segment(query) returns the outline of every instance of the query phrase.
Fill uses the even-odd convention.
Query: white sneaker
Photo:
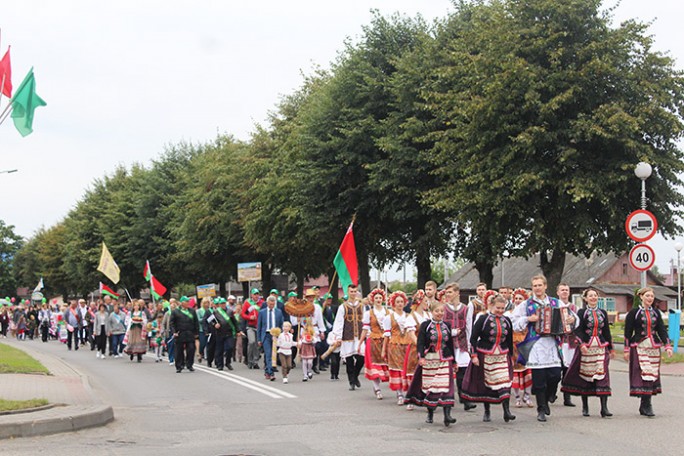
[[[96,352],[96,358],[98,358],[99,360],[100,356],[100,352]]]
[[[408,404],[406,408],[406,410],[410,411],[414,410],[414,405],[412,404]]]
[[[283,379],[283,383],[286,384],[288,383],[288,378],[286,377],[284,378]]]

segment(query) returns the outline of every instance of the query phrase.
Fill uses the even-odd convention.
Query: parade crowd
[[[558,285],[555,298],[548,295],[546,279],[540,275],[531,278],[531,290],[502,287],[496,292],[479,283],[476,297],[466,304],[461,301],[459,284],[449,283],[440,292],[432,280],[410,298],[400,290],[388,295],[378,287],[361,299],[356,285],[350,285],[342,303],[314,288],[306,289],[303,301],[292,291],[284,302],[275,288],[265,298],[258,289],[252,289],[248,299],[239,304],[234,296],[202,299],[199,303],[188,297],[155,303],[136,300],[119,302],[108,296],[88,304],[83,298],[61,306],[44,300],[39,307],[27,302],[0,309],[0,323],[3,337],[62,341],[70,351],[89,347],[98,359],[126,356],[139,363],[150,352],[157,363],[167,361],[181,374],[183,370],[194,371],[194,362],[205,363],[210,368],[234,370],[233,363],[243,363],[250,369],[263,369],[265,381],[275,381],[278,372],[286,385],[293,374],[305,382],[313,380],[315,375],[329,371],[330,381],[337,381],[344,364],[350,392],[362,388],[361,373],[370,381],[373,397],[383,400],[382,383],[387,383],[399,406],[427,408],[426,422],[433,423],[435,409],[442,407],[445,427],[457,422],[451,411],[458,401],[466,412],[481,404],[483,421],[492,421],[491,404],[501,404],[504,422],[516,420],[511,407],[536,407],[538,421],[545,422],[560,392],[564,406],[575,407],[571,397],[580,396],[582,416],[590,416],[589,397],[598,397],[601,417],[611,417],[607,402],[612,393],[608,365],[615,356],[607,313],[598,307],[599,291],[590,287],[582,292],[583,305],[579,308],[569,301],[570,289],[565,283]],[[624,357],[629,363],[629,395],[640,398],[639,414],[653,418],[652,396],[662,393],[660,374],[661,349],[673,355],[661,312],[653,306],[655,295],[650,287],[639,289],[640,305],[626,314]],[[301,374],[294,374],[299,362]]]

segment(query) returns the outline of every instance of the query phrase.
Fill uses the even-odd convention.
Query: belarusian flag
[[[115,299],[119,299],[120,295],[116,293],[109,287],[101,282],[100,283],[100,291],[101,295],[108,295]]]
[[[165,286],[154,277],[151,271],[149,260],[147,260],[143,273],[146,280],[150,282],[150,290],[153,295],[156,299],[161,299],[167,290]]]
[[[344,293],[347,294],[347,287],[352,284],[358,284],[358,264],[353,233],[353,220],[347,231],[333,262],[340,280]]]

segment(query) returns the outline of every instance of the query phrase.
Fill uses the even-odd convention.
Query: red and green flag
[[[147,259],[143,274],[147,281],[150,282],[150,290],[153,296],[157,299],[162,299],[162,296],[166,293],[167,289],[164,285],[155,278],[151,272],[149,261]]]
[[[11,70],[10,55],[10,50],[8,46],[8,49],[0,62],[0,94],[5,96],[11,99],[12,93]]]
[[[343,289],[344,293],[347,294],[347,287],[352,284],[358,284],[358,265],[353,230],[353,220],[347,231],[333,262]]]
[[[31,69],[20,85],[11,101],[12,108],[12,112],[11,116],[14,122],[16,128],[23,137],[33,132],[33,124],[34,112],[37,107],[46,106],[46,102],[39,97],[35,90],[35,78],[33,73],[33,69]]]
[[[101,282],[100,283],[100,292],[102,296],[107,295],[115,299],[117,299],[121,296],[115,292],[114,291],[114,290],[109,287]]]

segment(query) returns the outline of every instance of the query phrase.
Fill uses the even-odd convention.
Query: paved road
[[[474,412],[456,411],[457,423],[446,430],[442,424],[425,425],[423,411],[409,411],[397,406],[385,384],[385,400],[379,402],[371,395],[369,382],[364,382],[362,389],[350,393],[344,380],[330,382],[324,372],[305,384],[301,382],[299,372],[292,374],[290,384],[263,381],[262,373],[239,366],[231,374],[199,367],[196,372],[179,374],[167,363],[156,363],[148,357],[140,365],[125,358],[100,360],[91,351],[68,352],[63,345],[52,342],[40,347],[90,376],[95,391],[114,406],[116,420],[105,427],[57,435],[0,442],[0,455],[46,454],[71,456],[85,451],[87,455],[218,455],[241,454],[277,455],[336,455],[340,454],[373,455],[459,454],[466,455],[528,455],[532,452],[553,455],[600,454],[607,455],[681,455],[681,420],[684,407],[684,377],[663,377],[666,394],[653,400],[657,418],[647,419],[637,415],[638,400],[627,397],[627,375],[615,369],[612,374],[614,395],[609,404],[615,416],[611,419],[601,419],[598,414],[598,399],[590,402],[592,417],[582,418],[579,409],[553,405],[549,423],[543,424],[536,422],[534,409],[513,409],[519,419],[506,425],[497,406],[493,410],[493,423],[481,422],[481,406]]]

